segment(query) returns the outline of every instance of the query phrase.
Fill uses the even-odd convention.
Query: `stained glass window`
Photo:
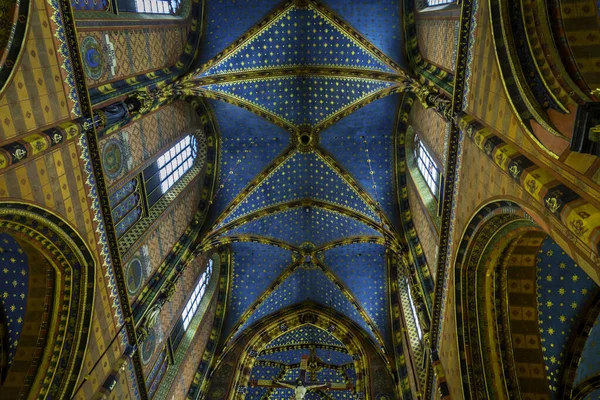
[[[157,202],[192,166],[196,157],[197,151],[197,145],[196,138],[191,135],[187,135],[157,159],[157,161],[144,170],[144,178],[149,208]]]
[[[417,333],[420,341],[422,338],[422,330],[420,324],[420,323],[416,309],[414,303],[411,292],[410,284],[408,280],[408,278],[406,281],[406,285],[408,293],[409,301],[412,313],[415,323],[417,329]]]
[[[428,6],[434,6],[448,4],[453,3],[457,0],[426,0]]]
[[[208,262],[205,272],[201,275],[195,288],[187,302],[184,308],[182,315],[183,325],[183,329],[186,330],[190,323],[199,306],[207,286],[212,274],[213,264],[212,258]]]
[[[414,149],[417,166],[433,195],[438,198],[439,194],[440,170],[437,164],[433,159],[429,152],[420,139],[418,135],[415,135]]]
[[[141,13],[164,14],[168,14],[175,15],[181,6],[181,0],[118,0],[118,10],[121,12],[136,12]]]

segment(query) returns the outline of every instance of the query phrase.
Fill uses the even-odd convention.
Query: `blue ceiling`
[[[248,243],[233,243],[231,247],[233,258],[233,280],[231,284],[231,291],[226,318],[224,324],[224,331],[228,332],[240,318],[246,309],[254,303],[265,290],[291,263],[291,252],[280,248],[262,244]]]
[[[320,136],[320,145],[338,161],[340,165],[354,177],[369,194],[371,198],[378,200],[386,215],[392,222],[399,223],[399,210],[392,170],[393,160],[393,132],[395,127],[399,102],[399,95],[393,95],[379,100],[360,109],[331,127],[322,132]],[[372,188],[374,179],[376,188]],[[370,174],[371,169],[375,174]],[[370,160],[371,168],[367,160]]]
[[[264,232],[268,238],[274,238],[299,247],[303,242],[310,242],[318,247],[343,238],[365,236],[376,236],[381,237],[381,233],[363,223],[338,212],[329,211],[316,207],[301,207],[265,216],[228,231],[222,235],[227,236],[250,234],[257,232]]]
[[[220,138],[220,155],[219,182],[224,186],[219,191],[211,209],[211,218],[216,218],[224,209],[252,179],[268,166],[290,143],[289,133],[268,122],[255,114],[230,104],[218,101],[209,101],[219,128]],[[242,160],[237,166],[238,160]]]
[[[362,214],[372,219],[377,220],[375,213],[356,192],[345,182],[343,178],[328,166],[322,158],[314,152],[308,153],[295,152],[272,173],[272,174],[259,184],[255,186],[253,190],[227,217],[223,223],[227,223],[242,216],[271,205],[303,199],[313,199],[338,205]]]
[[[364,307],[369,316],[374,322],[388,344],[391,340],[387,313],[388,305],[387,282],[385,258],[385,248],[379,244],[357,243],[334,248],[324,252],[325,259],[324,264],[341,280],[344,285]]]
[[[330,279],[319,269],[306,269],[300,266],[264,300],[243,324],[237,333],[241,332],[246,328],[259,319],[276,311],[304,301],[313,301],[322,306],[331,307],[352,320],[360,326],[374,339],[376,339],[375,334],[369,327],[365,320],[348,299]]]
[[[331,308],[352,320],[375,341],[386,347],[391,346],[390,318],[387,297],[387,269],[382,231],[389,237],[399,237],[399,214],[393,173],[394,163],[392,144],[400,95],[392,94],[401,83],[405,63],[400,22],[400,4],[394,0],[344,0],[293,2],[257,0],[207,0],[206,27],[194,81],[200,91],[217,100],[209,100],[220,134],[219,189],[211,207],[203,236],[205,243],[230,243],[233,254],[233,277],[223,333],[231,339],[262,318],[286,307],[307,301]],[[313,140],[309,148],[298,146],[299,131],[308,132]],[[306,256],[310,263],[297,266]],[[286,337],[287,345],[298,338]]]
[[[592,392],[585,397],[585,400],[600,400],[600,389],[597,389]]]
[[[301,344],[322,344],[342,347],[343,345],[339,340],[329,333],[319,328],[312,325],[305,325],[287,332],[273,340],[266,346],[267,349],[279,346]]]
[[[322,2],[397,64],[404,67],[406,63],[402,49],[404,48],[401,25],[401,3],[395,0],[354,0],[350,2],[346,0],[327,0]],[[245,33],[264,19],[280,5],[285,2],[278,0],[207,0],[206,24],[199,61],[204,64],[229,46]],[[316,24],[311,27],[317,29],[327,41],[332,34],[339,40],[346,40],[345,35],[340,34],[337,28],[325,33],[324,26],[330,26],[328,19],[322,18],[322,13],[314,10],[293,10],[285,15],[285,21],[289,21],[293,18],[317,16],[317,20],[323,25]],[[286,29],[292,30],[295,37],[304,29],[306,35],[313,33],[311,29],[306,29],[304,25],[295,26],[293,24]],[[272,31],[270,35],[259,35],[269,43],[268,39],[276,39],[279,35]],[[347,40],[344,44],[353,46],[355,42]],[[371,69],[375,69],[372,65],[368,65]],[[301,57],[306,54],[294,55]],[[303,40],[309,40],[302,35]]]
[[[202,88],[208,91],[220,93],[239,100],[252,104],[261,109],[271,113],[292,125],[298,127],[304,125],[315,126],[347,107],[379,91],[394,86],[393,82],[380,81],[371,79],[342,77],[306,76],[286,76],[286,77],[266,78],[259,80],[206,85]]]
[[[544,359],[551,391],[555,391],[559,384],[561,367],[568,349],[569,341],[579,322],[579,318],[587,309],[590,300],[598,289],[596,283],[549,237],[543,241],[537,258],[539,323]],[[588,359],[589,369],[594,368],[595,356],[593,360]],[[582,373],[588,369],[587,365]]]
[[[2,279],[0,279],[0,289],[2,312],[5,321],[7,332],[8,353],[7,362],[9,366],[12,362],[21,334],[25,318],[29,281],[28,271],[29,271],[27,256],[18,243],[14,238],[7,234],[1,232],[0,237],[0,268],[2,271]]]

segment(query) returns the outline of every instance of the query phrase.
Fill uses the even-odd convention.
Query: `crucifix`
[[[336,383],[314,382],[311,381],[309,385],[305,385],[307,377],[307,371],[309,368],[309,356],[305,355],[301,357],[300,368],[300,377],[294,381],[254,380],[250,382],[250,387],[279,388],[287,388],[294,389],[294,400],[304,400],[307,392],[315,389],[338,390],[352,390],[352,384]]]

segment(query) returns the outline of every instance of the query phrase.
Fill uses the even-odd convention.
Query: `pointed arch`
[[[245,330],[235,341],[224,348],[223,352],[213,365],[209,373],[212,377],[209,385],[205,385],[201,393],[214,395],[218,391],[223,395],[228,394],[232,400],[235,393],[242,393],[248,388],[252,369],[256,362],[256,356],[274,339],[289,331],[301,326],[309,324],[326,331],[332,331],[333,336],[341,342],[353,356],[353,361],[356,373],[356,392],[369,396],[377,394],[383,394],[397,398],[396,393],[382,393],[385,389],[381,387],[373,387],[373,381],[380,383],[387,373],[391,373],[389,363],[383,368],[381,355],[373,354],[378,353],[371,340],[359,327],[342,315],[334,311],[327,311],[313,303],[309,302],[287,308],[259,321]],[[239,365],[233,371],[231,365]],[[389,388],[395,385],[384,384]],[[332,323],[336,329],[331,329]]]
[[[3,394],[13,399],[30,398],[71,398],[85,357],[92,315],[95,287],[95,258],[82,238],[70,224],[56,214],[32,204],[8,201],[0,203],[0,234],[5,236],[3,247],[12,239],[23,257],[21,272],[23,282],[14,286],[15,291],[27,284],[35,286],[35,290],[23,293],[26,305],[22,310],[23,324],[33,328],[36,334],[17,337],[15,360],[6,372],[6,378],[2,387]],[[41,289],[41,297],[37,295]]]
[[[567,343],[574,338],[579,311],[585,308],[597,286],[589,277],[581,278],[580,268],[570,258],[565,248],[561,255],[555,253],[562,248],[556,243],[565,243],[546,231],[534,221],[541,221],[537,215],[531,215],[515,202],[501,200],[487,204],[476,213],[465,230],[457,252],[455,263],[455,284],[456,318],[462,387],[465,399],[496,398],[519,398],[526,395],[548,397],[569,379],[573,356],[565,357]],[[561,388],[561,393],[572,388]]]

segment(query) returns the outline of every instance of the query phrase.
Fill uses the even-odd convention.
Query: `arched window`
[[[414,153],[417,166],[431,192],[435,198],[439,198],[440,178],[440,169],[423,143],[420,139],[418,135],[414,134]]]
[[[141,13],[164,14],[176,15],[181,5],[181,0],[118,0],[118,8],[119,12],[136,12]]]

